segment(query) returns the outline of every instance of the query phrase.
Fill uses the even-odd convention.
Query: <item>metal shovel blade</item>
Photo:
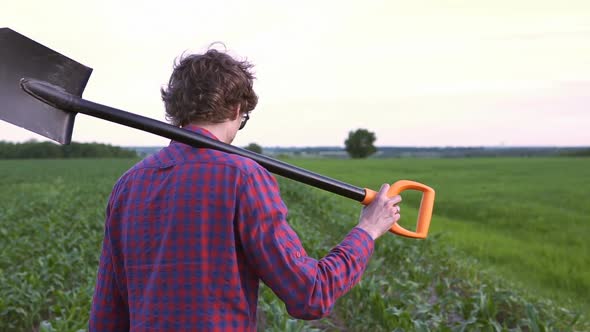
[[[50,106],[30,96],[21,89],[20,82],[21,78],[32,78],[46,81],[74,95],[81,97],[92,71],[93,70],[20,34],[8,28],[0,28],[0,119],[31,131],[63,144],[70,144],[74,122],[75,113],[63,111]]]

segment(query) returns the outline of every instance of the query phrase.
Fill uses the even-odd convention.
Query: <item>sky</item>
[[[252,142],[265,146],[343,146],[349,131],[362,127],[374,132],[379,146],[590,146],[590,0],[546,0],[316,1],[177,1],[83,1],[28,1],[0,0],[0,26],[8,27],[94,69],[83,98],[164,121],[164,110],[159,91],[168,81],[175,58],[182,54],[204,52],[212,42],[222,41],[232,56],[252,62],[257,78],[253,87],[259,96],[259,103],[245,129],[239,132],[233,145],[244,146]],[[78,114],[72,140],[128,146],[161,146],[170,141],[154,135]],[[42,137],[5,122],[0,122],[0,140],[19,142]]]

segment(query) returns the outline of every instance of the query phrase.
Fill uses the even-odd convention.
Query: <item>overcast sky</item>
[[[175,58],[183,52],[201,52],[213,41],[223,41],[232,55],[254,62],[257,79],[254,86],[261,100],[245,130],[240,132],[234,144],[240,146],[253,142],[266,146],[304,146],[319,145],[342,146],[349,130],[364,127],[376,133],[378,145],[427,146],[472,146],[476,145],[539,146],[551,145],[572,146],[590,145],[590,1],[542,0],[325,1],[82,1],[29,1],[1,0],[0,25],[11,28],[94,69],[84,95],[87,99],[164,121],[164,112],[158,89],[167,82]],[[118,125],[80,115],[76,121],[73,140],[84,142],[94,141],[119,145],[165,145],[169,140]],[[0,121],[0,140],[19,141],[42,137]]]

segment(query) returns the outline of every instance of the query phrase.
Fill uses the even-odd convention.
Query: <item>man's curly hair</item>
[[[161,88],[161,95],[165,105],[167,120],[176,126],[185,126],[193,122],[212,122],[216,123],[223,122],[229,119],[235,119],[235,107],[240,104],[240,114],[251,112],[256,106],[258,98],[253,89],[254,76],[251,71],[253,66],[246,61],[239,61],[234,59],[229,55],[214,49],[209,49],[206,53],[183,56],[175,63],[174,69],[166,89]]]

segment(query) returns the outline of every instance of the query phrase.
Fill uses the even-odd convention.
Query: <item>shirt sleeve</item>
[[[108,227],[109,223],[111,201],[109,202],[106,213],[105,234],[102,247],[95,290],[93,297],[89,322],[89,331],[129,331],[129,312],[127,303],[118,286],[115,272],[113,267],[111,246],[110,244]]]
[[[336,300],[347,292],[360,281],[362,275],[374,250],[374,242],[368,233],[358,228],[353,228],[346,236],[342,242],[335,247],[324,257],[319,260],[307,256],[296,233],[286,221],[287,209],[281,198],[276,181],[267,171],[260,169],[249,176],[243,185],[238,204],[238,229],[241,243],[249,264],[254,268],[257,274],[275,293],[285,304],[288,312],[291,316],[301,319],[319,319],[330,313]]]

